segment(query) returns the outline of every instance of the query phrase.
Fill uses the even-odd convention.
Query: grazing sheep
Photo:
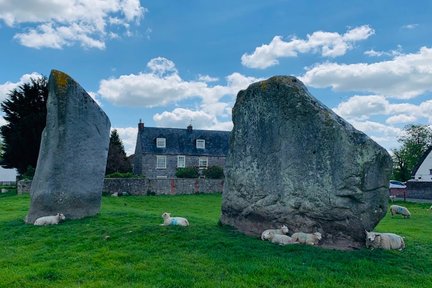
[[[303,244],[312,245],[316,245],[322,238],[322,236],[320,232],[310,233],[298,232],[296,233],[295,233],[291,236],[293,241]]]
[[[293,244],[297,244],[297,242],[293,241],[294,240],[290,237],[286,235],[280,234],[275,234],[274,232],[270,232],[269,235],[270,238],[268,238],[272,243],[282,245]]]
[[[189,223],[187,219],[182,217],[170,217],[170,213],[169,213],[166,212],[162,214],[162,218],[164,219],[164,223],[159,225],[163,226],[174,225],[185,226],[189,226]]]
[[[56,215],[52,216],[44,216],[36,219],[34,223],[34,225],[38,226],[49,225],[58,224],[61,220],[65,220],[65,216],[61,213],[57,213]]]
[[[288,233],[288,227],[285,225],[284,225],[279,229],[268,229],[262,232],[261,237],[262,240],[266,240],[270,239],[271,233],[276,234],[283,235]]]
[[[392,249],[396,249],[401,250],[405,248],[405,243],[403,237],[393,233],[387,233],[367,232],[366,230],[366,247],[369,248],[373,249],[375,248],[388,250]]]
[[[391,215],[393,216],[397,214],[399,214],[403,215],[404,218],[408,218],[412,215],[411,214],[407,208],[402,206],[396,205],[391,205],[390,208]]]

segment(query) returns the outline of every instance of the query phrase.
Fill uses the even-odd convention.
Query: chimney
[[[138,125],[138,131],[140,131],[144,129],[144,122],[143,124],[142,119],[140,119]]]
[[[191,124],[190,123],[187,127],[187,132],[191,133],[193,128]]]

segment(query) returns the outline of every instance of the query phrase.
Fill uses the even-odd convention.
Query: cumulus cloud
[[[256,48],[252,54],[243,54],[241,58],[242,63],[245,67],[262,69],[279,64],[278,59],[286,57],[295,57],[300,53],[318,53],[325,57],[335,57],[343,55],[349,50],[353,48],[354,43],[368,38],[374,34],[374,30],[368,25],[365,25],[353,28],[342,34],[335,32],[316,31],[310,35],[308,33],[306,41],[304,40],[293,37],[288,41],[284,41],[282,36],[275,36],[269,44],[265,44]]]
[[[105,49],[105,40],[119,37],[118,32],[123,30],[126,35],[130,35],[130,29],[132,23],[138,25],[147,10],[141,5],[139,0],[113,0],[109,1],[101,0],[80,0],[60,1],[54,0],[24,1],[4,0],[0,2],[0,18],[7,26],[22,29],[21,33],[18,33],[13,37],[22,45],[33,48],[53,48],[58,49],[71,45],[78,44],[86,48],[90,48]]]
[[[373,49],[368,50],[364,52],[364,54],[370,57],[374,57],[389,56],[398,56],[403,54],[402,47],[401,45],[398,45],[396,49],[388,51],[377,51]]]
[[[408,99],[432,91],[432,48],[422,47],[417,53],[407,54],[396,56],[391,60],[368,64],[368,63],[347,64],[327,63],[320,64],[310,68],[300,79],[307,85],[317,88],[331,87],[334,91],[356,91],[373,93],[403,99]]]
[[[226,85],[215,85],[211,86],[205,81],[186,81],[181,78],[173,62],[162,57],[151,59],[147,65],[149,72],[141,72],[137,74],[123,75],[117,78],[101,80],[98,92],[101,97],[117,105],[132,106],[155,107],[166,105],[170,103],[175,103],[181,100],[197,97],[208,105],[216,103],[224,96],[234,96],[239,90],[244,89],[250,84],[259,80],[253,77],[247,77],[238,73],[233,73],[226,77]]]
[[[10,82],[8,81],[2,84],[0,84],[0,102],[3,102],[11,91],[21,85],[30,82],[30,79],[36,79],[42,77],[42,75],[38,73],[34,72],[29,74],[25,74],[20,77],[19,81],[15,82]]]

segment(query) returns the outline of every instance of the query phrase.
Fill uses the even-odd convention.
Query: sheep
[[[262,240],[266,240],[270,239],[271,233],[283,235],[288,233],[288,227],[285,225],[284,225],[279,229],[268,229],[262,232],[261,237]]]
[[[295,233],[291,236],[293,241],[303,244],[312,245],[316,245],[322,238],[322,236],[320,232],[310,233],[298,232],[296,233]]]
[[[404,238],[396,234],[392,233],[384,233],[370,232],[366,231],[366,247],[371,249],[378,248],[388,250],[392,249],[396,249],[401,250],[405,248],[405,245]]]
[[[404,218],[408,218],[412,215],[411,214],[407,208],[402,206],[396,205],[391,205],[390,207],[390,211],[393,218],[393,215],[399,214],[403,215]]]
[[[268,238],[272,243],[282,245],[293,244],[297,244],[297,242],[293,241],[294,240],[290,237],[286,235],[281,234],[277,234],[273,232],[270,232],[269,235],[270,238]]]
[[[163,226],[174,225],[185,226],[189,226],[189,223],[187,219],[182,217],[171,217],[170,214],[171,213],[165,212],[162,215],[163,220],[164,218],[164,223],[159,225]]]
[[[390,195],[389,198],[390,201],[393,202],[394,202],[395,198],[396,200],[396,195]]]
[[[34,223],[34,225],[38,226],[49,225],[58,224],[61,220],[65,220],[65,216],[61,213],[57,213],[56,215],[50,216],[44,216],[36,219]]]

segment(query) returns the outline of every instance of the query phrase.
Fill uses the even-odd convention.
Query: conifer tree
[[[111,131],[109,147],[107,162],[106,171],[106,175],[111,174],[117,172],[124,173],[131,172],[132,168],[124,150],[124,147],[116,129]]]

